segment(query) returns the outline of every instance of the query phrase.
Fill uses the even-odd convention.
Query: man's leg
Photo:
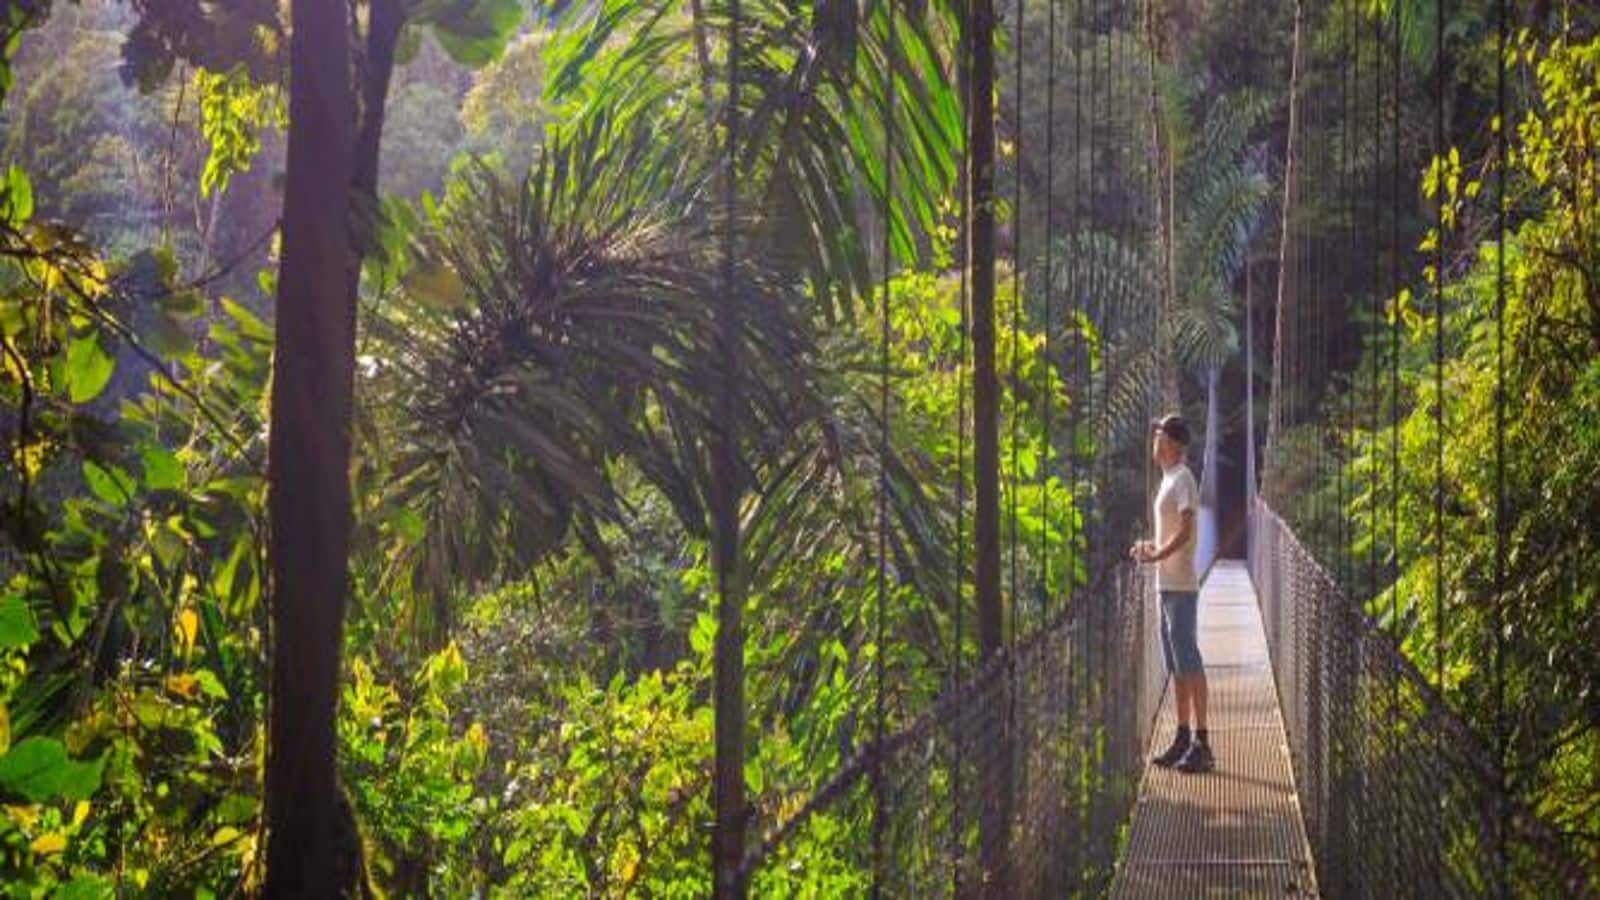
[[[1176,675],[1173,680],[1176,694],[1178,723],[1181,728],[1189,728],[1193,722],[1191,715],[1194,709],[1193,702],[1192,678],[1182,675]]]
[[[1203,659],[1198,648],[1197,619],[1198,592],[1187,592],[1176,599],[1172,606],[1173,650],[1177,659],[1183,693],[1188,695],[1188,705],[1194,714],[1194,728],[1192,746],[1177,766],[1181,771],[1190,772],[1208,771],[1213,765],[1208,739],[1206,707],[1207,693]]]
[[[1169,605],[1170,593],[1161,592],[1161,605],[1160,637],[1162,644],[1163,658],[1175,692],[1179,714],[1178,726],[1172,744],[1151,760],[1156,766],[1171,767],[1181,760],[1191,744],[1191,736],[1188,725],[1190,713],[1189,694],[1183,687],[1179,665],[1173,642],[1173,619]]]

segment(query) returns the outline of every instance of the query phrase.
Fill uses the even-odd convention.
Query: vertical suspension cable
[[[1368,137],[1371,150],[1369,195],[1370,207],[1370,265],[1368,272],[1366,320],[1362,329],[1362,353],[1368,369],[1367,426],[1367,530],[1368,544],[1366,562],[1367,585],[1361,609],[1375,613],[1380,590],[1380,496],[1383,486],[1380,447],[1382,353],[1377,334],[1383,314],[1384,189],[1383,170],[1384,152],[1383,131],[1384,69],[1382,11],[1374,7],[1371,14],[1371,129]],[[1383,774],[1372,749],[1366,749],[1360,762],[1364,789]],[[1378,872],[1390,836],[1367,843],[1366,854],[1374,864],[1370,872]],[[1385,809],[1373,809],[1369,836],[1377,837],[1385,827]],[[1383,727],[1383,712],[1374,708],[1363,724],[1374,729]]]
[[[1435,0],[1436,86],[1434,133],[1435,158],[1440,168],[1435,185],[1437,201],[1435,225],[1436,235],[1433,258],[1434,275],[1435,327],[1432,352],[1435,384],[1434,424],[1435,428],[1434,464],[1435,484],[1433,503],[1435,542],[1434,583],[1435,679],[1440,695],[1445,696],[1444,663],[1447,639],[1444,632],[1447,539],[1444,528],[1444,369],[1445,312],[1444,301],[1445,279],[1445,197],[1443,164],[1447,161],[1445,110],[1447,69],[1444,40],[1445,0]]]
[[[1015,645],[1023,606],[1019,601],[1019,557],[1018,508],[1021,479],[1019,454],[1021,409],[1020,364],[1022,291],[1023,211],[1024,91],[1023,48],[1026,0],[1016,0],[1016,17],[1013,53],[1015,58],[1014,173],[1012,278],[1013,286],[1011,329],[1010,389],[1011,393],[1010,425],[1011,451],[1010,469],[1009,524],[1009,630],[1011,643]]]
[[[1446,639],[1445,632],[1445,567],[1448,548],[1444,525],[1444,405],[1445,252],[1445,167],[1448,159],[1446,144],[1445,103],[1447,75],[1444,32],[1445,0],[1435,0],[1435,82],[1434,150],[1436,214],[1433,255],[1434,323],[1432,358],[1434,373],[1434,486],[1433,505],[1434,549],[1433,596],[1435,685],[1442,702],[1446,699],[1445,670]],[[1446,849],[1442,841],[1436,850],[1434,863],[1442,873],[1446,865]],[[1436,736],[1436,752],[1443,753],[1445,740],[1442,730]]]
[[[1298,422],[1303,433],[1312,432],[1314,425],[1311,415],[1313,388],[1312,346],[1314,342],[1315,264],[1312,242],[1311,215],[1305,211],[1313,207],[1316,179],[1307,171],[1314,169],[1318,160],[1316,141],[1320,113],[1316,88],[1316,56],[1313,48],[1309,53],[1305,68],[1305,163],[1299,169],[1302,186],[1297,246],[1299,257],[1296,273],[1296,294],[1295,298]],[[1314,445],[1309,449],[1313,477],[1316,473],[1319,462]],[[1307,31],[1315,32],[1315,8],[1308,12]],[[1310,514],[1315,523],[1317,498],[1313,491]]]
[[[1507,0],[1496,0],[1497,13],[1496,60],[1496,108],[1495,151],[1497,159],[1496,199],[1495,364],[1495,443],[1494,466],[1495,492],[1494,579],[1491,617],[1493,632],[1492,655],[1496,790],[1496,808],[1491,811],[1494,834],[1494,862],[1497,896],[1505,896],[1506,833],[1501,806],[1507,788],[1505,774],[1507,751],[1505,714],[1503,598],[1506,572],[1505,423],[1505,314],[1506,306],[1505,239],[1507,223],[1506,183],[1509,161],[1507,105],[1506,60],[1509,38],[1509,14]]]
[[[1150,121],[1149,149],[1144,155],[1146,163],[1145,180],[1141,194],[1141,220],[1148,220],[1159,206],[1151,203],[1159,184],[1157,165],[1159,157],[1158,125],[1155,116],[1151,114]],[[1157,89],[1155,81],[1154,0],[1143,0],[1141,19],[1145,38],[1145,69],[1149,82],[1149,92],[1153,97]],[[1144,422],[1152,420],[1156,411],[1155,396],[1161,373],[1153,372],[1151,382],[1145,386]],[[1146,332],[1155,341],[1162,341],[1159,294],[1155,303],[1149,306]],[[1152,493],[1154,485],[1152,455],[1141,446],[1140,455],[1143,461],[1144,491],[1139,495],[1142,501]],[[1153,504],[1141,502],[1141,536],[1153,533]],[[1157,240],[1152,250],[1159,252],[1161,243]],[[1157,220],[1155,234],[1160,235],[1161,224]],[[1138,104],[1137,99],[1129,105],[1130,111]]]
[[[1085,524],[1086,554],[1092,585],[1097,567],[1101,564],[1099,522],[1103,483],[1099,477],[1104,449],[1099,443],[1093,355],[1103,360],[1105,335],[1098,313],[1098,299],[1101,274],[1097,250],[1098,246],[1096,187],[1099,95],[1097,29],[1099,14],[1099,0],[1089,0],[1089,17],[1086,23],[1086,32],[1089,73],[1089,104],[1087,130],[1088,163],[1086,173],[1086,241],[1084,251],[1088,265],[1084,315],[1094,332],[1096,354],[1085,353],[1085,412],[1092,453],[1088,461],[1091,495],[1087,504],[1091,516]],[[1092,603],[1085,611],[1086,623],[1092,623],[1098,604]],[[1086,666],[1091,665],[1093,646],[1086,646]]]
[[[1101,15],[1100,0],[1090,0],[1089,58],[1090,88],[1088,207],[1090,230],[1095,239],[1091,244],[1090,319],[1097,323],[1097,361],[1102,372],[1105,364],[1108,333],[1103,301],[1104,262],[1099,251],[1098,187],[1100,126],[1103,107],[1100,96],[1102,77],[1100,62],[1099,31]],[[1105,584],[1100,579],[1105,567],[1105,458],[1107,449],[1101,438],[1104,409],[1097,394],[1097,373],[1091,364],[1086,386],[1092,443],[1094,448],[1091,465],[1095,516],[1088,535],[1091,542],[1090,559],[1091,583]],[[1104,611],[1097,599],[1091,601],[1086,611],[1087,637],[1086,663],[1091,673],[1088,685],[1092,700],[1091,736],[1096,735],[1103,720],[1104,698],[1098,671],[1105,665],[1099,642],[1099,630],[1103,622]],[[1099,798],[1101,757],[1098,740],[1090,742],[1093,758],[1090,776],[1094,800]],[[1097,811],[1091,803],[1091,834],[1098,835],[1093,818]]]
[[[1399,579],[1403,570],[1399,532],[1399,515],[1401,482],[1400,461],[1400,421],[1399,368],[1402,336],[1400,300],[1402,292],[1400,261],[1401,250],[1400,235],[1401,178],[1400,127],[1402,106],[1401,37],[1404,30],[1403,6],[1396,2],[1391,4],[1393,22],[1391,80],[1393,123],[1391,130],[1391,187],[1390,280],[1393,307],[1390,320],[1389,398],[1390,406],[1390,483],[1389,502],[1391,561],[1391,621],[1395,630],[1397,646],[1403,645],[1404,631],[1401,625],[1399,603]],[[1395,701],[1397,705],[1400,680],[1395,678]]]
[[[1335,476],[1334,554],[1329,563],[1330,569],[1338,574],[1341,588],[1348,589],[1348,574],[1345,563],[1348,544],[1347,529],[1347,477],[1342,430],[1342,403],[1336,397],[1333,407],[1332,447]],[[1342,238],[1348,238],[1353,232],[1352,224],[1354,211],[1349,174],[1352,161],[1350,74],[1360,61],[1356,56],[1355,66],[1341,67],[1339,78],[1339,102],[1340,132],[1335,166],[1339,187],[1341,219],[1339,223]],[[1330,380],[1344,349],[1346,328],[1341,327],[1334,340],[1335,365],[1329,368]],[[1339,307],[1342,313],[1345,307],[1345,279],[1340,278]],[[1347,33],[1341,21],[1339,37],[1347,52],[1351,49],[1345,39]],[[1353,0],[1346,5],[1347,15],[1353,14]]]
[[[1312,420],[1314,439],[1322,461],[1322,468],[1317,481],[1322,502],[1323,521],[1320,529],[1323,548],[1321,564],[1326,572],[1334,572],[1338,549],[1337,528],[1344,512],[1338,496],[1329,497],[1326,488],[1329,481],[1337,479],[1340,468],[1334,429],[1336,419],[1330,420],[1330,401],[1336,385],[1333,378],[1335,341],[1332,336],[1335,323],[1333,309],[1338,297],[1336,277],[1340,270],[1337,258],[1337,239],[1330,240],[1326,232],[1319,232],[1317,245],[1319,264],[1317,314],[1316,370],[1320,381]],[[1339,164],[1343,151],[1336,136],[1336,129],[1341,127],[1343,74],[1340,66],[1340,92],[1335,92],[1331,85],[1323,86],[1319,103],[1320,141],[1323,166],[1332,168],[1331,174],[1320,167],[1323,176],[1319,184],[1339,178]],[[1331,23],[1336,6],[1330,2],[1325,11],[1325,22]],[[1329,200],[1323,206],[1331,216],[1337,211],[1336,201]]]
[[[1392,122],[1390,130],[1390,220],[1389,273],[1391,304],[1389,342],[1390,469],[1389,473],[1390,619],[1396,650],[1403,652],[1406,629],[1402,625],[1400,603],[1401,547],[1398,540],[1400,479],[1399,438],[1400,431],[1399,368],[1401,333],[1400,217],[1401,189],[1400,125],[1401,119],[1401,36],[1403,32],[1403,12],[1400,2],[1391,4],[1391,64],[1390,69]],[[1396,672],[1391,678],[1389,739],[1397,745],[1400,726],[1401,679]],[[1399,805],[1395,804],[1391,814],[1392,848],[1400,845],[1402,823]],[[1391,848],[1390,855],[1392,884],[1402,884],[1401,863],[1397,853]]]
[[[873,875],[871,896],[880,897],[884,867],[884,839],[887,816],[887,787],[883,772],[883,744],[886,714],[885,707],[886,671],[889,657],[885,642],[888,581],[888,560],[887,553],[890,434],[891,303],[892,299],[894,192],[896,113],[895,64],[898,34],[894,0],[884,0],[887,42],[883,87],[885,93],[882,261],[883,271],[880,312],[879,471],[878,475],[875,646],[874,748],[872,768],[874,811],[872,830]]]
[[[1381,17],[1374,13],[1372,26],[1373,70],[1372,121],[1372,216],[1371,235],[1373,250],[1371,257],[1369,320],[1365,328],[1364,351],[1371,357],[1370,440],[1368,457],[1370,462],[1368,522],[1369,542],[1367,564],[1368,585],[1367,602],[1375,601],[1379,592],[1379,517],[1378,508],[1382,479],[1379,469],[1378,438],[1381,416],[1381,360],[1374,336],[1382,315],[1382,240],[1382,132],[1383,62]]]
[[[1039,585],[1042,620],[1049,621],[1050,567],[1049,563],[1050,509],[1050,476],[1054,462],[1052,422],[1054,359],[1052,353],[1054,283],[1055,207],[1054,184],[1055,154],[1055,120],[1057,0],[1047,0],[1047,61],[1045,134],[1045,201],[1043,313],[1043,364],[1038,367],[1041,373],[1043,400],[1041,439],[1043,459],[1038,471],[1043,526],[1040,539],[1040,566]]]
[[[1345,191],[1348,203],[1347,250],[1352,267],[1361,255],[1358,222],[1362,216],[1358,201],[1358,167],[1362,158],[1361,113],[1361,43],[1359,0],[1349,0],[1349,42],[1352,54],[1352,70],[1348,132],[1349,156]],[[1357,488],[1355,462],[1360,351],[1359,330],[1350,328],[1350,320],[1357,310],[1360,277],[1357,273],[1345,291],[1344,322],[1341,337],[1351,368],[1346,375],[1346,439],[1344,449],[1346,456],[1346,499],[1352,506]],[[1348,599],[1356,597],[1356,558],[1355,547],[1357,523],[1353,515],[1344,515],[1342,519],[1345,538],[1342,582]],[[1353,348],[1356,352],[1352,358],[1350,352]]]
[[[971,55],[971,33],[967,14],[960,17],[958,43],[958,89],[962,120],[962,182],[959,192],[958,244],[960,248],[958,302],[959,329],[957,362],[957,439],[955,501],[956,554],[954,567],[952,607],[952,658],[950,689],[952,693],[963,681],[966,535],[966,476],[967,432],[966,373],[970,319],[970,288],[967,257],[970,199],[964,173],[968,171],[966,156],[971,152],[965,137],[970,134],[971,98],[971,78],[967,69]],[[962,798],[963,766],[963,738],[958,734],[952,738],[951,798],[952,804],[949,843],[952,897],[961,896],[961,850],[964,820]]]
[[[1018,697],[1022,689],[1017,676],[1017,647],[1023,609],[1019,587],[1020,544],[1018,509],[1021,482],[1019,462],[1021,412],[1020,355],[1023,298],[1021,282],[1023,217],[1022,195],[1024,134],[1023,118],[1025,87],[1022,59],[1026,0],[1016,0],[1015,38],[1013,52],[1015,57],[1014,178],[1011,321],[1010,400],[1010,429],[1011,449],[1009,495],[1009,590],[1004,608],[1007,614],[1009,640],[1006,656],[1006,699],[1004,751],[1007,755],[1004,772],[1009,776],[1000,788],[1009,797],[1026,781],[1028,750],[1021,746],[1022,730],[1019,720]],[[1009,859],[1001,884],[1011,884],[1016,867]],[[1022,773],[1018,778],[1018,762]]]
[[[1339,275],[1335,304],[1330,312],[1335,328],[1332,338],[1332,362],[1329,369],[1330,401],[1328,413],[1332,421],[1330,428],[1335,479],[1334,554],[1328,565],[1341,590],[1346,589],[1345,556],[1347,547],[1348,493],[1344,421],[1344,380],[1338,376],[1344,357],[1347,322],[1348,279],[1345,253],[1349,251],[1353,206],[1349,181],[1352,154],[1351,135],[1351,83],[1354,61],[1345,23],[1354,0],[1344,3],[1334,0],[1333,6],[1337,27],[1337,43],[1339,58],[1352,57],[1351,65],[1339,66],[1339,128],[1336,140],[1338,151],[1335,159],[1338,199],[1335,204],[1336,232],[1331,241]]]
[[[1321,508],[1318,530],[1322,546],[1320,563],[1326,571],[1331,571],[1337,547],[1335,529],[1343,511],[1327,494],[1326,485],[1339,469],[1327,415],[1328,401],[1333,383],[1330,332],[1333,322],[1330,310],[1335,292],[1330,286],[1332,277],[1339,269],[1326,258],[1330,254],[1328,242],[1319,232],[1316,248],[1318,265],[1315,316],[1316,343],[1314,349],[1318,388],[1311,418],[1312,432],[1319,463],[1317,482]],[[1335,154],[1341,150],[1331,136],[1338,111],[1333,107],[1331,90],[1323,86],[1319,92],[1318,111],[1320,163],[1334,167]],[[1320,165],[1317,171],[1326,173]]]
[[[1081,493],[1079,489],[1080,465],[1078,450],[1082,420],[1077,369],[1087,349],[1082,327],[1080,299],[1083,279],[1082,194],[1081,168],[1083,119],[1081,98],[1083,75],[1081,40],[1083,20],[1083,0],[1074,0],[1071,47],[1073,59],[1073,152],[1071,218],[1069,225],[1069,254],[1068,314],[1074,337],[1074,350],[1070,372],[1072,377],[1068,411],[1070,439],[1068,443],[1069,493],[1073,500],[1070,541],[1071,556],[1069,562],[1073,575],[1068,597],[1069,604],[1076,600],[1078,587],[1076,573],[1079,564],[1078,547],[1084,524]]]
[[[1070,409],[1073,435],[1070,446],[1075,517],[1074,534],[1074,571],[1080,563],[1087,574],[1093,570],[1089,539],[1088,497],[1082,481],[1092,482],[1093,456],[1083,460],[1078,453],[1084,445],[1085,431],[1091,422],[1087,384],[1089,345],[1086,299],[1090,273],[1088,268],[1083,167],[1085,116],[1083,98],[1084,76],[1084,40],[1087,32],[1084,0],[1074,0],[1073,35],[1074,88],[1073,99],[1073,278],[1070,308],[1074,322],[1075,352],[1071,365],[1074,392]],[[1076,622],[1074,666],[1079,671],[1075,701],[1080,736],[1076,749],[1086,756],[1091,733],[1090,652],[1087,624],[1094,602],[1080,603],[1075,580],[1072,600]],[[1074,800],[1079,834],[1087,836],[1090,828],[1088,767],[1081,756],[1075,768]],[[1084,887],[1082,860],[1088,855],[1086,843],[1077,849],[1079,864],[1076,874],[1079,886]],[[1085,577],[1086,587],[1093,577]]]
[[[1101,90],[1109,90],[1109,55],[1101,62],[1101,43],[1109,51],[1109,35],[1102,37],[1101,28],[1104,15],[1099,0],[1090,0],[1094,19],[1091,35],[1091,152],[1090,213],[1097,235],[1093,296],[1099,327],[1099,379],[1092,372],[1088,390],[1094,395],[1098,384],[1100,393],[1095,397],[1093,423],[1095,436],[1094,477],[1096,504],[1096,527],[1092,533],[1097,551],[1090,555],[1096,578],[1105,591],[1112,583],[1105,578],[1108,569],[1107,532],[1110,520],[1107,499],[1110,446],[1106,433],[1108,414],[1104,386],[1111,338],[1110,311],[1106,302],[1106,256],[1099,250],[1110,231],[1098,228],[1098,177],[1103,177],[1097,137],[1104,139],[1102,118],[1108,104],[1101,96]],[[1104,674],[1110,661],[1103,633],[1110,615],[1100,601],[1091,604],[1090,645],[1098,650],[1091,683],[1094,699],[1093,725],[1097,739],[1093,741],[1094,763],[1093,771],[1094,799],[1091,808],[1091,834],[1096,837],[1095,856],[1100,859],[1105,844],[1100,815],[1103,810],[1106,763],[1105,748],[1101,739],[1106,720],[1107,694]]]

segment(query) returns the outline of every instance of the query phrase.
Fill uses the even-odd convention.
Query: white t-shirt
[[[1198,516],[1199,492],[1195,479],[1188,467],[1181,462],[1165,471],[1154,503],[1155,537],[1155,548],[1159,550],[1181,530],[1183,512],[1190,511]],[[1193,526],[1186,541],[1165,558],[1157,563],[1157,586],[1159,590],[1193,591],[1199,588],[1195,567],[1197,521]]]

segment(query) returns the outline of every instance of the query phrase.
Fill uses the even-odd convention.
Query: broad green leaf
[[[182,484],[183,470],[175,455],[170,451],[158,445],[145,447],[140,453],[144,469],[144,482],[147,487],[157,490],[170,490],[179,488]]]
[[[91,460],[85,460],[82,465],[82,474],[89,489],[97,498],[114,507],[120,507],[126,503],[131,496],[134,488],[134,481],[125,471],[114,465],[103,466]]]
[[[104,764],[103,756],[86,763],[72,760],[61,742],[52,738],[34,736],[19,742],[0,758],[0,791],[20,796],[32,802],[43,802],[57,799],[80,800],[87,799],[99,788]]]
[[[31,183],[25,171],[14,165],[7,168],[3,182],[0,186],[0,216],[13,225],[25,224],[31,217],[34,209],[34,202]]]
[[[470,68],[479,68],[495,60],[515,34],[524,14],[523,5],[517,0],[426,0],[417,6],[413,20],[432,24],[434,36],[439,45],[455,61]]]
[[[65,375],[69,398],[74,403],[79,404],[88,402],[100,394],[109,382],[115,366],[115,360],[101,348],[98,339],[92,335],[87,335],[72,341],[68,346]]]
[[[200,690],[206,695],[216,699],[228,699],[228,694],[226,689],[217,676],[207,669],[200,669],[194,673]]]
[[[39,633],[33,614],[24,598],[19,595],[11,595],[0,599],[0,651],[18,647],[27,647],[39,638]]]
[[[250,339],[270,343],[273,338],[272,328],[247,308],[224,296],[219,302],[225,313],[237,323],[240,333]]]

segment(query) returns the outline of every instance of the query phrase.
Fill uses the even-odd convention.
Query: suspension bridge
[[[1330,437],[1335,426],[1378,428],[1397,419],[1399,320],[1384,304],[1410,287],[1401,271],[1419,240],[1399,224],[1406,198],[1398,182],[1360,181],[1364,157],[1399,159],[1401,17],[1422,9],[1441,30],[1444,15],[1431,5],[1392,5],[1386,16],[1365,17],[1354,0],[1298,4],[1275,286],[1246,293],[1244,357],[1271,356],[1264,379],[1248,364],[1245,396],[1210,403],[1245,409],[1244,559],[1208,559],[1200,626],[1211,688],[1216,771],[1193,775],[1153,768],[1147,760],[1174,726],[1173,702],[1159,652],[1157,598],[1150,574],[1121,559],[1115,536],[1094,530],[1106,513],[1109,454],[1046,460],[1040,467],[1090,487],[1073,495],[1085,508],[1081,538],[1090,577],[1062,598],[1035,598],[1018,586],[1014,504],[1006,638],[967,672],[957,666],[943,692],[901,727],[879,732],[784,814],[754,822],[734,882],[747,885],[767,870],[800,864],[794,846],[828,844],[822,817],[872,822],[870,843],[844,842],[826,852],[863,872],[861,888],[872,896],[1115,897],[1588,897],[1600,893],[1593,871],[1513,788],[1503,767],[1505,734],[1485,734],[1439,693],[1443,673],[1425,673],[1360,581],[1393,577],[1399,566],[1344,522],[1347,451]],[[1065,217],[1054,209],[1056,172],[1046,164],[1044,201],[1025,196],[1018,177],[1012,210],[1020,222],[1030,202],[1043,234],[1017,226],[1010,237],[1015,258],[1040,255],[1046,356],[1073,373],[1085,394],[1053,423],[1047,399],[1042,422],[1010,426],[1066,429],[1069,445],[1106,440],[1125,357],[1051,345],[1051,316],[1084,318],[1105,338],[1162,340],[1158,313],[1131,313],[1114,301],[1119,288],[1079,261],[1097,251],[1089,232],[1136,244],[1172,215],[1171,173],[1147,169],[1144,183],[1121,186],[1134,197],[1132,217],[1098,218],[1096,147],[1111,135],[1137,149],[1162,144],[1155,122],[1148,135],[1136,78],[1151,46],[1126,39],[1151,12],[1150,4],[1075,0],[1070,72],[1056,72],[1057,3],[1016,4],[1013,41],[1019,49],[1048,34],[1049,80],[1030,101],[1019,55],[1012,121],[1043,120],[1043,136],[1018,126],[1014,158],[1078,141],[1087,164],[1068,174],[1075,202]],[[1319,500],[1311,520],[1332,525],[1302,537],[1279,508],[1299,499],[1268,487],[1282,454],[1307,454],[1315,471],[1338,481],[1339,504]],[[1298,49],[1303,19],[1343,20],[1344,68],[1303,72]],[[1300,222],[1308,206],[1334,211],[1345,236],[1340,257],[1309,240]],[[1203,546],[1211,558],[1219,547],[1216,454],[1207,450]],[[979,444],[975,468],[1015,492],[1024,480],[1015,461]],[[1437,104],[1434,151],[1445,152],[1443,84],[1405,86]],[[1417,289],[1443,326],[1442,275]],[[1365,377],[1372,408],[1332,404]],[[1381,489],[1402,474],[1397,450],[1370,478]],[[1362,349],[1388,340],[1370,373],[1352,368]],[[1342,138],[1330,146],[1302,146],[1309,124]],[[1442,421],[1438,422],[1435,504],[1442,522]],[[1495,236],[1503,258],[1506,222],[1502,182]],[[1296,428],[1320,435],[1309,446],[1284,444]],[[888,356],[884,358],[883,429],[889,435]],[[1441,572],[1432,601],[1442,616],[1449,601]],[[1059,76],[1074,85],[1065,109],[1052,87]],[[1503,499],[1488,516],[1504,544]],[[958,572],[969,572],[965,534],[958,533]],[[1495,122],[1507,121],[1503,66]],[[880,534],[879,622],[887,567]],[[954,646],[960,648],[966,626],[955,603]],[[963,294],[963,338],[977,313]],[[979,184],[965,202],[994,203]],[[962,461],[969,441],[965,406],[961,413]],[[893,298],[884,282],[884,339]],[[1502,1],[1499,48],[1509,39]],[[1434,347],[1436,371],[1443,367],[1443,338]],[[1153,390],[1142,415],[1158,411]]]

